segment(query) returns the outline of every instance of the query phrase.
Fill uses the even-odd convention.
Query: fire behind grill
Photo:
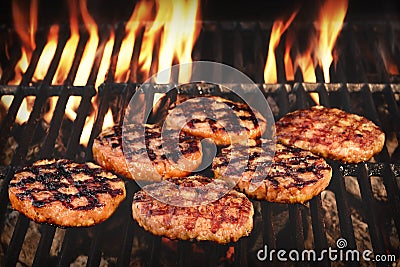
[[[289,248],[322,250],[335,245],[329,237],[328,223],[324,209],[324,195],[318,196],[305,205],[285,205],[254,201],[256,209],[255,227],[250,237],[241,239],[238,243],[231,244],[234,248],[233,256],[227,254],[228,247],[206,242],[195,243],[187,241],[169,242],[159,237],[155,237],[143,231],[132,219],[130,207],[133,193],[138,189],[134,182],[127,182],[128,196],[114,216],[104,223],[94,227],[80,229],[70,228],[61,230],[49,225],[40,225],[40,238],[32,265],[41,266],[47,263],[62,266],[68,265],[80,255],[87,255],[87,266],[98,266],[104,258],[111,258],[110,262],[120,266],[126,266],[133,262],[157,266],[163,264],[184,266],[196,260],[200,265],[246,265],[265,264],[256,260],[256,252],[266,244],[270,249]],[[17,167],[39,158],[56,156],[53,149],[62,133],[65,106],[70,96],[77,95],[82,97],[76,119],[73,123],[69,136],[64,137],[65,149],[58,155],[81,161],[91,160],[91,147],[93,140],[100,132],[106,112],[111,106],[116,122],[121,121],[131,95],[138,90],[139,84],[132,82],[140,80],[135,68],[139,49],[134,50],[130,82],[126,84],[116,84],[112,81],[120,42],[116,41],[110,71],[106,82],[99,90],[99,109],[87,148],[79,146],[79,139],[95,93],[94,84],[101,59],[97,58],[87,87],[74,87],[72,83],[84,45],[79,49],[66,82],[61,86],[50,86],[67,37],[60,39],[58,48],[45,79],[37,85],[31,85],[32,76],[43,47],[39,42],[20,86],[16,87],[4,85],[12,75],[13,63],[9,64],[2,77],[1,95],[14,95],[14,101],[2,123],[0,133],[1,145],[7,144],[8,137],[17,137],[18,146],[9,166],[5,168],[0,194],[0,217],[2,235],[5,228],[11,228],[12,236],[5,250],[4,265],[14,266],[27,247],[26,236],[31,222],[24,216],[19,214],[15,224],[7,219],[9,212],[7,186]],[[278,52],[278,73],[282,84],[271,85],[261,84],[264,52],[264,45],[261,40],[266,30],[262,24],[254,23],[247,24],[229,23],[225,24],[206,24],[194,53],[196,59],[212,59],[216,61],[230,63],[251,76],[259,85],[270,105],[276,120],[290,111],[315,105],[308,92],[317,92],[322,105],[338,108],[363,115],[382,127],[388,140],[400,140],[400,114],[398,107],[400,88],[399,83],[387,83],[397,78],[388,76],[380,59],[371,64],[354,51],[362,50],[354,39],[348,43],[350,57],[358,64],[350,65],[340,61],[337,69],[332,69],[334,81],[342,83],[324,84],[286,83]],[[397,180],[400,175],[399,155],[396,143],[393,148],[388,145],[372,162],[353,165],[331,162],[334,177],[326,192],[333,192],[337,210],[339,235],[347,240],[349,248],[359,248],[360,242],[357,238],[358,225],[354,225],[357,218],[351,216],[355,209],[361,210],[361,220],[368,226],[366,231],[372,250],[377,254],[398,254],[400,239],[400,194]],[[31,151],[37,134],[31,134],[43,130],[40,123],[49,96],[59,96],[53,119],[45,130],[37,154]],[[28,95],[36,95],[35,105],[27,123],[21,126],[14,125],[16,114],[23,98]],[[204,94],[220,94],[228,96],[221,87],[192,85],[180,92],[191,95]],[[144,96],[146,108],[151,105],[155,93],[163,93],[163,86],[140,91]],[[49,253],[59,231],[64,233],[59,251],[55,256]],[[376,177],[381,181],[385,195],[383,200],[377,198],[373,181]],[[348,181],[355,181],[360,194],[359,199],[354,199]],[[247,33],[258,39],[248,44],[242,43]],[[211,56],[206,53],[210,35],[213,41]],[[254,46],[255,53],[250,55],[244,52],[249,45]],[[103,38],[98,50],[100,55],[107,38]],[[377,84],[353,83],[367,81],[381,82]],[[350,262],[345,265],[359,265],[359,262]],[[317,72],[317,76],[322,82],[322,75]],[[346,33],[352,38],[352,29]],[[327,261],[317,264],[331,265]],[[297,80],[301,80],[301,74],[297,74]],[[245,89],[246,85],[234,85]],[[229,49],[224,49],[227,42]]]

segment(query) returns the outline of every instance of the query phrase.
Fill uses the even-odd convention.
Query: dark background
[[[317,12],[319,5],[324,1],[312,0],[275,0],[271,1],[265,0],[247,0],[243,1],[223,0],[201,0],[201,10],[203,20],[231,20],[242,21],[250,20],[273,21],[277,18],[288,16],[297,8],[301,8],[297,19],[309,20],[313,20]],[[394,0],[383,0],[371,1],[349,0],[349,6],[346,21],[361,20],[366,19],[370,21],[377,20],[400,20],[400,1]],[[100,23],[114,23],[124,21],[128,19],[137,1],[131,0],[88,0],[88,8],[93,17]],[[68,23],[68,6],[66,0],[39,0],[39,25],[48,25],[56,23]],[[17,0],[0,0],[0,25],[12,25],[11,2]],[[28,0],[19,2],[30,4]]]

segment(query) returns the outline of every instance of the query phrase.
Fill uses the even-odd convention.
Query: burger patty
[[[143,126],[131,124],[129,125],[124,125],[124,135],[126,147],[129,151],[123,151],[122,146],[122,126],[116,126],[102,133],[99,137],[94,140],[93,149],[93,156],[96,162],[105,168],[130,179],[141,181],[158,181],[165,177],[178,177],[185,176],[200,166],[202,158],[202,151],[200,141],[194,137],[181,133],[178,140],[172,140],[172,131],[165,131],[162,137],[161,127],[154,125],[147,125]]]
[[[92,163],[79,164],[65,159],[58,160],[41,160],[36,162],[32,165],[24,168],[17,172],[11,181],[9,187],[9,196],[12,207],[38,223],[47,223],[62,226],[90,226],[102,222],[111,216],[118,206],[125,198],[126,194],[124,182],[115,175]]]
[[[179,129],[192,135],[203,138],[210,138],[218,145],[224,146],[233,143],[240,143],[247,140],[247,138],[256,138],[261,136],[266,129],[267,123],[264,117],[257,111],[253,111],[247,104],[228,100],[220,97],[213,96],[211,97],[199,97],[189,100],[191,105],[182,106],[182,104],[169,111],[169,118],[167,118],[166,125],[174,129]],[[205,98],[213,101],[212,104],[204,101]],[[209,117],[205,114],[212,114],[212,117]],[[191,118],[187,121],[184,117]]]
[[[276,123],[276,129],[277,139],[286,145],[298,147],[312,152],[321,156],[349,163],[357,163],[368,160],[374,155],[380,152],[384,146],[385,136],[381,129],[372,122],[364,117],[353,114],[334,108],[328,108],[321,106],[315,106],[309,109],[298,110],[286,115]]]
[[[317,195],[327,187],[330,181],[332,173],[331,168],[324,159],[309,152],[298,148],[287,147],[279,143],[275,145],[273,141],[262,139],[253,140],[251,146],[233,145],[222,149],[213,161],[212,168],[216,176],[228,181],[236,183],[236,188],[240,191],[244,192],[248,196],[256,199],[282,203],[302,203],[309,200]]]
[[[134,195],[132,207],[133,218],[145,229],[153,234],[167,237],[171,239],[192,240],[208,240],[220,243],[236,242],[240,237],[249,235],[253,226],[253,216],[254,212],[252,204],[244,194],[231,190],[228,184],[221,180],[213,180],[209,178],[197,175],[184,178],[171,178],[164,181],[146,186]],[[192,205],[199,199],[205,199],[205,203],[200,205]],[[179,207],[170,203],[180,203]],[[217,199],[211,202],[206,201],[210,199]],[[159,201],[160,197],[163,201]]]

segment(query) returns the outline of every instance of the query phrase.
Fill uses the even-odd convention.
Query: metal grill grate
[[[355,165],[341,164],[337,162],[330,162],[333,168],[333,179],[328,189],[334,193],[337,205],[341,237],[347,239],[349,248],[357,248],[351,205],[345,182],[348,176],[356,176],[360,188],[362,201],[367,208],[366,221],[368,225],[368,232],[375,253],[396,253],[397,248],[392,245],[386,229],[388,225],[383,225],[377,212],[381,204],[374,197],[370,180],[372,176],[382,177],[387,195],[387,203],[390,207],[390,216],[393,220],[398,240],[400,231],[400,213],[399,188],[397,182],[400,167],[394,163],[386,148],[376,157],[377,163],[362,163]],[[399,96],[400,89],[397,85],[337,85],[311,85],[298,83],[293,85],[260,85],[272,107],[277,119],[293,109],[308,107],[314,104],[307,94],[308,91],[318,92],[322,104],[326,106],[339,107],[350,112],[359,108],[363,110],[362,114],[385,129],[385,125],[381,124],[376,109],[381,107],[375,103],[374,99],[385,99],[384,105],[390,117],[399,116],[396,100]],[[66,229],[61,250],[57,259],[58,265],[69,265],[80,252],[76,243],[80,236],[86,236],[89,231],[93,236],[86,241],[90,245],[86,251],[88,258],[87,266],[98,266],[104,253],[104,246],[111,244],[104,234],[111,226],[112,234],[121,238],[114,246],[119,247],[119,254],[115,256],[117,265],[124,266],[130,262],[134,240],[147,237],[149,248],[144,261],[151,265],[160,265],[159,254],[165,247],[160,237],[150,237],[132,220],[130,208],[133,193],[139,188],[132,182],[127,182],[128,197],[116,214],[107,222],[89,229]],[[274,223],[277,215],[274,210],[279,209],[288,211],[288,234],[293,237],[290,241],[290,247],[301,250],[305,248],[305,232],[307,227],[304,220],[305,214],[310,214],[314,247],[318,252],[328,247],[321,196],[317,196],[306,205],[283,205],[254,201],[256,207],[261,207],[262,225],[261,236],[270,249],[279,248],[277,237],[281,235]],[[104,84],[99,93],[101,104],[93,132],[101,130],[102,121],[110,103],[117,103],[118,107],[126,106],[130,95],[138,88],[133,84]],[[5,255],[5,265],[12,266],[16,264],[29,226],[29,221],[24,215],[19,215],[12,238]],[[33,265],[40,266],[47,262],[56,227],[43,224],[41,228],[41,235]],[[251,250],[257,237],[257,231],[248,238],[241,239],[234,247],[234,264],[255,264],[255,255]],[[175,260],[181,267],[192,260],[193,247],[191,242],[179,241],[177,247],[177,255]],[[12,177],[15,170],[14,165],[9,168],[3,183],[1,194],[1,214],[3,222],[7,212],[7,183]],[[209,243],[210,253],[205,253],[207,264],[216,265],[227,247]],[[53,132],[58,132],[59,124],[53,123],[45,140],[46,144],[54,141]],[[362,107],[355,105],[351,99],[362,94]],[[51,148],[46,152],[47,146],[43,146],[42,156],[51,155]],[[77,91],[86,92],[83,88],[70,88],[69,92]],[[149,95],[146,99],[152,104],[151,94],[146,90],[143,94]],[[119,228],[112,228],[112,224],[120,223],[121,217],[123,221]],[[58,89],[56,94],[62,96],[63,88]],[[162,92],[162,87],[154,88],[154,92]],[[399,127],[399,121],[393,121],[395,127]],[[215,87],[211,91],[218,92],[221,88]],[[330,262],[324,262],[324,266],[329,266]],[[83,159],[90,160],[89,154]],[[93,138],[98,134],[92,133]],[[348,263],[358,265],[358,263]]]
[[[237,243],[223,246],[207,242],[195,243],[184,241],[168,242],[145,232],[132,220],[131,207],[132,195],[138,188],[134,182],[127,182],[128,197],[113,217],[98,226],[80,229],[66,228],[58,256],[51,256],[50,251],[58,228],[48,225],[40,225],[40,239],[32,265],[42,266],[49,262],[58,266],[67,266],[80,255],[87,255],[87,266],[99,266],[102,259],[111,253],[115,266],[128,266],[136,256],[144,264],[152,266],[163,264],[185,266],[197,259],[200,265],[265,265],[255,259],[254,247],[261,249],[264,243],[271,249],[280,248],[281,244],[301,250],[309,246],[307,238],[312,236],[311,245],[318,251],[327,248],[331,242],[327,237],[326,220],[322,196],[317,196],[306,205],[284,205],[253,201],[258,210],[255,220],[259,221],[250,237],[242,239]],[[40,35],[30,64],[19,86],[14,87],[5,84],[11,79],[18,54],[14,51],[3,73],[0,89],[0,95],[14,95],[14,100],[0,128],[0,151],[4,151],[7,139],[19,131],[21,135],[17,149],[5,171],[0,190],[0,230],[3,235],[5,220],[9,213],[7,185],[12,178],[17,167],[35,159],[54,156],[53,150],[57,139],[61,132],[66,104],[70,96],[82,96],[81,102],[67,141],[64,157],[81,161],[92,160],[91,149],[94,138],[100,133],[106,112],[112,107],[116,121],[120,122],[130,98],[138,89],[138,84],[132,82],[142,80],[137,65],[142,32],[133,52],[129,84],[114,84],[114,76],[117,57],[123,35],[123,26],[118,26],[109,73],[105,82],[98,90],[99,108],[87,148],[80,146],[79,139],[91,105],[91,98],[97,94],[94,85],[101,59],[97,57],[86,87],[72,86],[88,36],[83,32],[69,75],[63,85],[57,86],[50,85],[69,34],[60,38],[55,55],[45,79],[37,85],[31,85],[32,77],[45,43],[45,37]],[[339,43],[348,37],[352,40],[345,47],[342,55],[352,55],[339,61],[338,68],[332,70],[335,82],[367,82],[377,79],[382,84],[324,84],[290,83],[273,85],[261,84],[266,44],[270,24],[254,23],[230,23],[205,23],[194,53],[194,58],[228,63],[247,73],[257,82],[271,106],[276,120],[293,110],[315,105],[308,92],[317,92],[322,105],[338,108],[363,115],[382,127],[388,137],[400,140],[399,84],[386,82],[392,81],[379,62],[373,67],[363,59],[359,52],[361,48],[353,35],[354,27],[349,26]],[[349,165],[331,161],[334,176],[327,190],[334,193],[337,209],[340,236],[348,240],[348,248],[358,248],[353,212],[353,200],[349,195],[347,182],[349,177],[355,177],[361,194],[360,200],[364,207],[367,231],[374,253],[398,254],[400,238],[400,195],[398,183],[400,175],[399,156],[396,152],[390,152],[386,148],[376,157],[374,162]],[[4,266],[15,266],[21,254],[28,229],[32,223],[24,215],[19,215],[4,255]],[[47,100],[51,96],[59,96],[56,109],[39,151],[32,160],[26,157],[39,126]],[[15,123],[15,118],[22,101],[27,95],[35,95],[36,99],[29,121],[20,130]],[[387,198],[383,203],[375,198],[371,180],[374,176],[382,178]],[[283,62],[282,46],[277,51],[279,80],[285,83]],[[163,93],[161,86],[140,92],[145,95],[146,104],[153,103],[154,93]],[[103,27],[97,54],[101,56],[108,36],[108,27]],[[379,217],[382,205],[389,206],[386,221]],[[277,224],[281,214],[287,214],[286,223],[283,227]],[[234,249],[233,258],[227,259],[226,250],[232,245]],[[222,88],[215,86],[206,90],[221,93]],[[393,221],[389,227],[395,229],[393,234],[388,233],[387,221]],[[369,44],[374,44],[374,37],[366,34]],[[353,60],[360,63],[349,67],[347,61]],[[155,73],[157,67],[154,61],[150,72]],[[200,89],[194,86],[189,92],[195,93]],[[330,266],[330,262],[326,261],[317,265]],[[360,262],[350,262],[345,265],[360,265]],[[389,31],[390,38],[399,32]],[[317,76],[320,82],[323,75],[317,71]],[[292,237],[283,243],[284,235]],[[297,80],[301,81],[301,74],[296,74]],[[165,251],[172,252],[166,258]],[[144,248],[138,247],[138,241]]]

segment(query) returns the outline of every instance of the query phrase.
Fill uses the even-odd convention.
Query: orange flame
[[[286,44],[284,56],[284,62],[286,78],[287,81],[294,81],[294,69],[293,64],[290,53],[291,48],[293,40],[288,38],[286,40]]]
[[[264,81],[267,83],[277,83],[277,75],[276,62],[275,51],[278,46],[280,39],[283,34],[287,29],[297,14],[296,10],[290,17],[286,22],[286,23],[280,20],[275,21],[272,28],[269,45],[268,51],[268,55],[264,71]]]
[[[140,0],[134,10],[125,28],[125,35],[122,41],[115,67],[115,82],[126,82],[130,74],[131,61],[136,39],[140,29],[144,27],[146,21],[154,20],[150,27],[146,28],[142,44],[140,48],[139,67],[143,70],[147,68],[145,75],[149,75],[150,66],[155,60],[158,66],[154,71],[170,67],[173,63],[187,63],[192,62],[192,50],[201,28],[196,23],[199,18],[199,1],[175,0]],[[67,82],[77,86],[86,86],[96,57],[101,56],[98,74],[94,83],[96,90],[103,83],[110,68],[112,54],[115,41],[115,35],[113,30],[104,46],[103,55],[96,55],[99,42],[98,27],[87,9],[87,0],[73,0],[68,1],[70,16],[70,36],[67,41],[60,57],[60,61],[51,84],[64,84],[71,69],[80,39],[79,28],[80,17],[89,35],[83,51],[74,80]],[[26,71],[31,59],[32,53],[36,46],[35,37],[37,28],[38,8],[38,0],[25,1],[21,0],[14,0],[12,4],[13,17],[16,31],[22,41],[21,57],[16,65],[14,79],[9,84],[17,85],[22,81],[22,76]],[[59,25],[53,25],[50,29],[47,41],[39,58],[32,81],[39,82],[44,79],[56,51],[59,34]],[[92,100],[92,112],[88,115],[80,140],[81,144],[86,145],[90,135],[98,108],[97,94]],[[26,97],[23,101],[17,116],[16,123],[26,122],[31,112],[35,97]],[[72,121],[76,119],[81,97],[72,95],[68,100],[65,111],[65,117]],[[48,101],[48,109],[42,118],[49,123],[52,118],[58,97],[50,97]],[[114,126],[113,115],[111,109],[105,114],[103,128]],[[179,80],[183,82],[189,80],[191,75],[191,69],[180,68]],[[0,101],[8,110],[13,100],[13,96],[3,96]],[[158,49],[158,58],[152,59],[153,49]],[[157,77],[160,82],[168,81],[170,77]],[[155,48],[156,39],[160,46]]]
[[[190,1],[180,0],[176,1],[170,0],[158,0],[156,5],[157,9],[157,14],[151,27],[146,29],[139,58],[139,62],[141,69],[145,74],[149,74],[150,68],[153,60],[153,51],[157,38],[160,38],[160,43],[158,63],[158,71],[164,70],[172,66],[175,60],[180,64],[192,62],[192,50],[200,32],[200,27],[196,23],[200,15],[199,10],[199,1]],[[190,79],[192,70],[187,68],[179,68],[179,82],[185,82]],[[163,72],[157,75],[156,80],[157,83],[167,83],[171,81],[171,73],[167,72]]]
[[[57,47],[59,26],[57,25],[53,25],[50,29],[50,30],[47,42],[44,48],[40,57],[33,77],[33,81],[36,81],[43,80],[47,72],[50,65],[51,61],[53,58]]]
[[[79,1],[79,5],[82,16],[83,21],[85,26],[89,33],[89,38],[85,47],[83,54],[76,76],[75,80],[73,84],[76,86],[85,86],[87,82],[95,59],[98,43],[99,43],[98,28],[94,20],[89,13],[87,7],[87,0]]]
[[[16,33],[18,34],[22,43],[21,54],[21,58],[17,63],[15,67],[15,75],[13,80],[8,83],[14,85],[18,85],[22,79],[22,75],[26,70],[29,64],[32,53],[36,46],[35,40],[35,36],[37,28],[38,10],[38,4],[37,0],[32,0],[29,7],[29,11],[28,11],[24,1],[16,0],[12,2],[12,9],[13,21]]]
[[[321,66],[324,74],[324,78],[325,82],[329,83],[330,81],[329,69],[333,60],[332,52],[338,36],[342,28],[343,24],[346,14],[348,6],[348,0],[326,0],[322,7],[320,11],[318,22],[315,25],[318,31],[318,45],[316,51],[316,55]]]
[[[141,0],[136,6],[129,20],[126,25],[125,29],[126,35],[121,44],[120,51],[118,55],[115,78],[117,82],[126,82],[129,74],[131,60],[135,43],[136,36],[141,24],[140,22],[148,20],[151,18],[151,14],[153,3],[145,0]]]
[[[394,60],[389,48],[385,46],[384,42],[380,41],[379,43],[378,41],[378,47],[382,58],[387,72],[391,75],[399,75],[399,69]]]
[[[303,74],[303,78],[304,82],[309,82],[314,83],[316,82],[316,78],[314,62],[313,63],[312,53],[311,49],[308,49],[307,51],[301,54],[300,54],[296,57],[295,66],[296,69],[299,68]]]
[[[63,50],[59,64],[55,75],[52,82],[54,84],[62,84],[65,80],[71,67],[73,62],[73,58],[72,56],[75,52],[77,48],[79,40],[79,30],[77,12],[78,14],[77,5],[77,1],[68,1],[70,14],[70,30],[71,36],[67,41]]]
[[[19,36],[22,43],[21,56],[14,69],[15,73],[14,79],[8,83],[12,85],[17,85],[21,82],[23,73],[27,70],[32,53],[36,46],[35,37],[37,28],[38,10],[38,0],[32,0],[29,6],[23,5],[27,2],[15,0],[17,1],[12,1],[12,10],[13,20],[16,32]],[[24,123],[27,121],[32,110],[35,97],[33,96],[29,96],[24,98],[18,111],[16,117],[16,122],[20,124]],[[12,103],[13,97],[8,95],[1,98],[1,103],[8,109]],[[29,8],[29,12],[25,9]],[[47,49],[51,49],[51,45]],[[42,62],[39,64],[43,64],[43,60]],[[51,39],[49,35],[49,40]],[[35,73],[37,79],[37,74]]]
[[[316,29],[316,36],[311,38],[307,49],[303,52],[298,52],[294,57],[294,63],[292,62],[291,53],[294,38],[297,38],[292,35],[286,41],[284,60],[286,76],[286,80],[294,80],[294,73],[298,68],[302,73],[304,82],[316,82],[316,76],[315,71],[316,61],[322,68],[325,82],[330,83],[330,78],[329,69],[333,61],[333,49],[340,31],[341,31],[347,10],[348,4],[348,0],[341,0],[337,1],[333,0],[326,0],[321,7],[318,18],[314,25]],[[295,32],[291,31],[292,34]]]

